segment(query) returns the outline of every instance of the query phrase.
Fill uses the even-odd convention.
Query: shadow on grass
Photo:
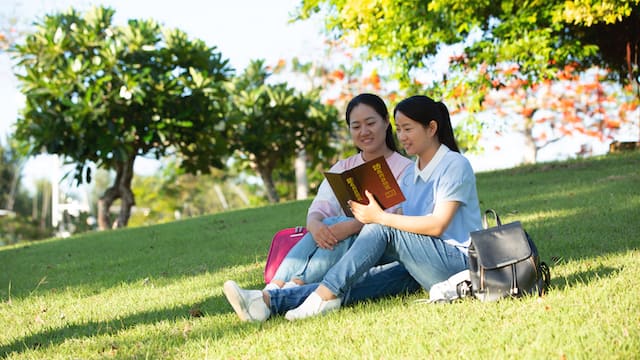
[[[133,314],[123,317],[118,317],[109,321],[85,322],[87,323],[69,325],[61,328],[49,329],[17,339],[11,343],[0,347],[0,359],[34,349],[41,350],[57,346],[71,339],[79,339],[107,335],[115,335],[122,331],[134,328],[139,325],[152,324],[164,321],[185,321],[195,317],[221,315],[234,313],[223,296],[215,296],[198,303]],[[596,282],[606,277],[610,277],[622,269],[622,267],[609,267],[601,265],[585,271],[574,273],[568,276],[552,277],[551,290],[562,290],[580,284],[588,285],[589,283]],[[206,331],[207,336],[219,337],[235,332],[238,327],[246,328],[246,324],[238,321],[234,325],[226,324],[223,328],[215,329],[211,328]],[[186,337],[174,336],[181,341],[188,342]],[[254,284],[248,288],[258,288],[263,284]],[[128,341],[124,339],[116,343],[120,343]],[[108,353],[110,349],[104,349]],[[128,356],[134,356],[130,352]]]
[[[567,276],[552,276],[551,286],[551,290],[562,290],[581,284],[587,284],[598,281],[603,278],[611,277],[616,273],[622,270],[622,266],[614,268],[600,265],[598,267],[584,271],[574,273]]]
[[[160,225],[85,234],[81,236],[53,241],[45,241],[11,249],[0,249],[0,299],[10,297],[17,300],[30,295],[36,288],[40,291],[80,288],[84,291],[100,291],[123,283],[138,282],[150,277],[168,279],[200,274],[238,265],[256,263],[266,259],[272,235],[283,227],[299,225],[303,218],[308,202],[302,201],[188,219]]]
[[[222,296],[216,296],[195,304],[137,313],[122,317],[115,318],[109,321],[88,322],[80,324],[72,324],[61,328],[49,329],[14,340],[12,343],[0,346],[0,359],[30,350],[42,350],[59,345],[71,339],[79,339],[108,335],[115,335],[124,330],[130,329],[139,325],[152,324],[164,321],[181,321],[196,317],[209,316],[233,312],[230,306],[225,306],[226,302]],[[224,332],[234,331],[232,326],[225,326]],[[238,326],[243,325],[239,321]]]

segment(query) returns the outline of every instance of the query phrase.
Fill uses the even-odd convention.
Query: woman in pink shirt
[[[354,218],[346,216],[325,178],[321,184],[317,194],[308,210],[306,225],[308,232],[289,252],[279,267],[273,278],[265,289],[285,288],[320,281],[324,275],[342,256],[350,247],[363,225]],[[341,172],[383,155],[396,179],[400,179],[405,170],[413,162],[398,152],[389,118],[388,110],[383,100],[378,95],[363,93],[353,98],[346,107],[346,121],[349,127],[351,137],[359,153],[339,161],[331,167],[331,172]],[[396,206],[385,210],[392,213],[397,207]]]

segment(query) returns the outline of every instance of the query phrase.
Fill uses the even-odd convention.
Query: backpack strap
[[[484,230],[489,228],[487,215],[493,215],[494,218],[498,227],[499,226],[503,225],[497,213],[494,209],[488,209],[484,212],[482,223],[483,221],[483,226]]]
[[[538,284],[538,294],[539,296],[543,296],[547,291],[550,285],[550,270],[548,266],[545,262],[541,262],[539,266],[540,278]]]

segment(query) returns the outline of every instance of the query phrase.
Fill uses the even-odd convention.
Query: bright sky
[[[268,64],[273,64],[280,59],[290,59],[296,56],[304,60],[310,60],[314,55],[322,52],[321,24],[318,19],[290,24],[289,21],[300,0],[234,0],[230,1],[214,0],[182,0],[176,1],[156,0],[11,0],[3,3],[0,13],[3,17],[17,17],[22,23],[30,24],[45,14],[66,10],[71,6],[82,11],[94,5],[103,5],[111,7],[115,10],[115,22],[120,25],[130,19],[154,19],[165,26],[178,28],[184,31],[191,37],[201,39],[211,46],[216,46],[239,74],[252,59],[265,59]],[[23,102],[17,89],[17,80],[13,77],[10,60],[6,54],[0,54],[0,142],[4,142]],[[30,161],[24,171],[24,186],[31,188],[33,180],[49,176],[52,162],[50,157],[41,156]],[[144,161],[137,159],[136,171],[144,171]]]

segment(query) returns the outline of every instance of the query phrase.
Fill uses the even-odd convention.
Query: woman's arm
[[[307,215],[307,229],[311,234],[318,247],[325,249],[332,249],[336,244],[349,236],[359,232],[363,225],[362,223],[355,219],[338,223],[330,226],[323,223],[324,215],[316,212],[313,212]]]
[[[376,223],[396,228],[400,230],[422,234],[430,236],[440,237],[447,228],[452,220],[459,206],[459,202],[455,201],[447,201],[436,203],[432,214],[421,216],[411,216],[389,213],[383,211],[370,192],[364,191],[369,200],[369,204],[366,205],[355,202],[350,202],[350,205],[356,219],[363,223]]]

